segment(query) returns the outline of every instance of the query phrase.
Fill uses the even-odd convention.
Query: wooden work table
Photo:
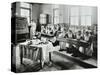
[[[62,42],[63,42],[76,45],[77,46],[81,46],[87,48],[89,46],[88,42],[81,40],[74,39],[64,38],[57,38],[57,41]]]

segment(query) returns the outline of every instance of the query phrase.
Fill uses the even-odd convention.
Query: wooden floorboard
[[[97,66],[91,65],[92,64],[87,63],[80,60],[79,59],[77,59],[75,57],[71,57],[71,56],[65,55],[61,53],[56,51],[54,51],[52,54],[54,54],[56,58],[57,56],[59,56],[66,59],[67,60],[71,61],[71,62],[74,62],[74,66],[75,64],[85,68],[97,68]],[[66,67],[66,64],[63,63],[63,62],[59,63],[60,65]],[[56,62],[56,64],[58,63]],[[53,61],[53,60],[52,60]],[[63,64],[62,63],[63,63]],[[62,64],[62,65],[61,64]]]

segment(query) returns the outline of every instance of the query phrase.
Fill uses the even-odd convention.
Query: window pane
[[[30,8],[30,4],[21,2],[20,6],[21,4],[21,7]]]
[[[60,9],[54,11],[54,16],[59,16],[59,10]]]
[[[54,17],[54,24],[58,24],[59,22],[59,16],[55,16],[57,17]]]
[[[40,14],[40,24],[46,24],[46,14]]]
[[[21,9],[21,15],[22,17],[26,17],[28,21],[29,24],[30,20],[29,10],[25,9]]]
[[[86,25],[85,20],[85,16],[81,16],[81,25],[85,26]]]
[[[81,16],[81,25],[87,26],[91,26],[91,16]]]
[[[29,10],[25,9],[21,9],[21,16],[26,17],[30,16],[29,15]]]
[[[80,7],[80,14],[83,15],[92,15],[92,11],[91,7]]]
[[[91,16],[86,16],[86,24],[87,26],[91,26]]]
[[[71,16],[78,16],[79,14],[79,8],[77,7],[71,7]]]
[[[77,17],[71,17],[71,23],[70,21],[71,25],[78,25],[79,23],[79,18]]]
[[[46,24],[46,18],[45,17],[41,17],[40,20],[40,24]]]
[[[59,22],[59,11],[60,13],[59,9],[54,9],[54,24],[58,24]]]

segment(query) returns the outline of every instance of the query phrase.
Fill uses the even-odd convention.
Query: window
[[[22,1],[20,5],[22,5],[20,6],[26,8],[30,8],[30,4],[28,3],[24,3]]]
[[[71,7],[70,10],[70,24],[73,25],[78,25],[87,26],[91,26],[92,22],[91,24],[92,18],[92,11],[91,7]]]
[[[91,26],[92,22],[91,24],[92,18],[92,11],[91,7],[80,7],[80,15],[81,19],[80,17],[81,21],[81,25],[86,26]]]
[[[86,16],[86,24],[87,26],[91,26],[91,16]]]
[[[71,16],[79,16],[79,7],[71,7],[70,11],[72,12],[70,12]]]
[[[26,17],[28,21],[29,24],[31,20],[31,4],[27,3],[22,3],[21,1],[20,6],[21,16],[24,17]]]
[[[55,16],[54,19],[54,24],[58,24],[59,22],[59,16]]]
[[[81,16],[81,25],[86,26],[91,26],[91,16]]]
[[[59,9],[57,8],[55,9],[53,9],[54,14],[53,12],[54,16],[53,14],[54,24],[58,24],[59,22]]]
[[[30,15],[30,11],[25,9],[21,9],[21,16],[25,17],[29,17]]]
[[[82,16],[91,15],[92,15],[92,8],[87,6],[83,6],[85,7],[80,7],[80,12]]]
[[[46,24],[46,18],[47,20],[46,15],[46,14],[40,14],[40,24]]]
[[[78,25],[79,23],[79,17],[76,16],[74,17],[71,16],[71,20],[70,21],[71,25]]]
[[[77,7],[71,7],[70,12],[70,24],[73,25],[79,25],[79,8]]]

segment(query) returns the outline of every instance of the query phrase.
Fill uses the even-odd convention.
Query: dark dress
[[[56,40],[54,43],[52,43],[54,47],[59,45],[59,41]]]

